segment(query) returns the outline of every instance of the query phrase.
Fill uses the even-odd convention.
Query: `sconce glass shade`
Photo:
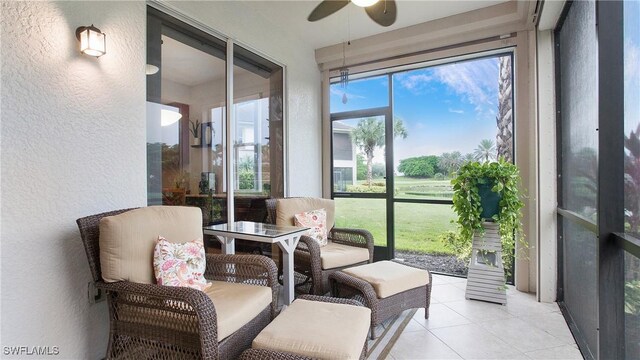
[[[89,26],[78,27],[76,30],[76,36],[80,42],[80,49],[81,53],[92,56],[99,57],[106,53],[106,35],[97,28],[93,25]]]
[[[373,5],[379,1],[377,0],[351,0],[354,4],[360,7],[367,7]]]
[[[145,71],[146,75],[153,75],[159,72],[159,67],[151,64],[146,64],[146,66]]]

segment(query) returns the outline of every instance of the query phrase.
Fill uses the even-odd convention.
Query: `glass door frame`
[[[330,120],[332,126],[334,121],[363,118],[377,116],[384,116],[385,120],[385,181],[386,193],[360,193],[336,192],[334,185],[333,134],[330,139],[331,157],[331,173],[330,182],[332,199],[341,198],[380,199],[385,199],[386,231],[386,246],[374,246],[374,261],[393,259],[395,250],[394,239],[392,235],[394,217],[393,208],[393,136],[387,136],[393,133],[392,91],[389,87],[389,105],[385,107],[371,108],[330,114]],[[391,82],[391,77],[388,75],[388,81]]]
[[[188,37],[214,42],[222,42],[226,45],[224,51],[226,64],[225,69],[225,95],[224,114],[225,120],[222,124],[226,134],[223,140],[226,155],[223,160],[224,177],[223,182],[227,188],[226,194],[227,208],[227,222],[233,222],[235,218],[235,211],[234,170],[232,169],[234,162],[233,142],[235,137],[233,124],[236,124],[234,90],[234,45],[242,48],[279,66],[282,70],[282,138],[283,189],[284,197],[289,197],[288,126],[288,70],[287,65],[267,54],[253,47],[216,30],[196,19],[182,13],[171,6],[160,2],[146,2],[146,21],[148,22],[150,16],[156,17],[160,26],[173,26],[177,32],[185,32]],[[160,101],[160,94],[149,85],[147,80],[147,100]],[[149,45],[147,45],[147,58],[154,58],[149,53]],[[147,30],[147,39],[150,43],[149,30]],[[159,51],[159,48],[151,51]]]

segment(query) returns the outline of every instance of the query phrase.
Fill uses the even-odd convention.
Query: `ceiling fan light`
[[[356,5],[362,7],[367,7],[373,5],[379,1],[377,0],[350,0]]]

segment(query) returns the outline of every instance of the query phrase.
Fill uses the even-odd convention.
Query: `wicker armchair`
[[[306,236],[301,236],[299,243],[294,254],[294,269],[296,273],[296,281],[301,278],[303,281],[296,285],[298,291],[310,282],[308,293],[314,295],[324,295],[330,292],[329,275],[344,268],[373,262],[374,243],[372,234],[368,231],[363,229],[339,228],[334,227],[329,231],[328,238],[330,242],[351,247],[368,249],[369,258],[364,261],[356,261],[342,266],[329,268],[327,269],[323,268],[321,259],[323,250],[313,238]],[[276,224],[277,214],[277,203],[278,199],[266,199],[267,213],[267,223]],[[333,200],[320,199],[326,203],[328,200],[333,207]],[[315,210],[315,208],[309,208],[303,211]],[[291,199],[306,199],[304,198],[288,198]]]
[[[276,265],[268,257],[254,255],[206,255],[206,270],[204,276],[209,280],[266,286],[271,288],[272,300],[258,315],[227,337],[218,342],[218,316],[215,305],[205,292],[185,287],[174,287],[123,281],[107,283],[103,280],[100,262],[99,235],[99,222],[104,217],[117,215],[134,209],[125,209],[79,218],[77,222],[88,259],[93,279],[98,289],[106,292],[110,318],[109,341],[106,358],[111,359],[118,358],[191,359],[195,358],[210,359],[234,359],[250,346],[253,339],[275,317],[278,286]]]

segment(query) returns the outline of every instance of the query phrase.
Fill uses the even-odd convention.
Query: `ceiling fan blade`
[[[396,5],[395,0],[381,0],[374,4],[365,8],[366,12],[371,19],[380,25],[386,27],[391,25],[395,22],[397,14],[397,9]]]
[[[308,18],[310,22],[316,21],[328,16],[336,12],[347,5],[348,5],[349,1],[347,0],[324,0],[312,11]]]

